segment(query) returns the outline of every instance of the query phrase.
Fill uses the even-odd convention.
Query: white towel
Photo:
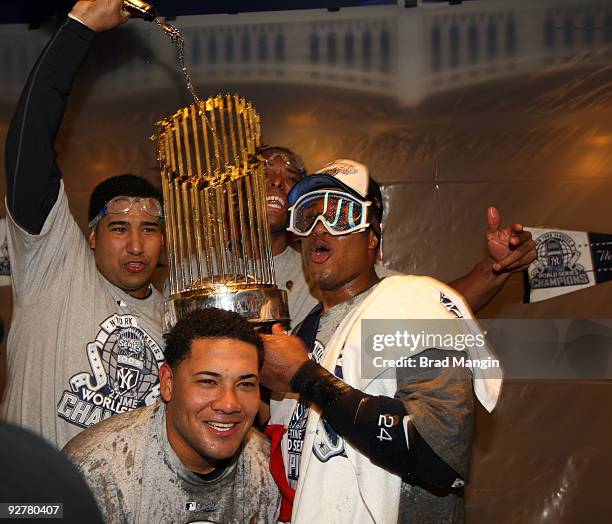
[[[361,375],[361,319],[433,319],[456,318],[441,302],[441,295],[448,297],[466,320],[474,317],[460,295],[437,280],[428,277],[394,276],[385,279],[375,287],[362,303],[343,320],[328,345],[321,364],[332,373],[342,351],[343,381],[371,395],[395,396],[397,385],[394,372],[384,374],[389,378],[364,379]],[[318,484],[323,476],[333,479],[335,474],[334,462],[323,463],[313,458],[312,447],[320,416],[320,410],[313,404],[308,419],[300,467],[300,474],[294,502],[292,522],[296,524],[309,524],[316,521],[324,507],[327,522],[346,522],[341,505],[333,502],[337,496],[332,492],[322,492]],[[345,450],[354,472],[361,500],[373,522],[380,524],[395,524],[398,518],[401,478],[373,464],[367,458],[345,441]],[[497,401],[501,386],[501,379],[492,380],[484,377],[482,370],[475,368],[473,372],[475,394],[486,409],[492,411]],[[467,350],[470,359],[484,359],[491,355],[489,348],[485,347],[477,351]],[[465,322],[466,331],[473,333],[478,327],[474,321]],[[347,480],[339,477],[338,485]],[[361,501],[351,501],[357,505]]]

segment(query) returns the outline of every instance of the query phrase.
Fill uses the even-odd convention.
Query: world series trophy
[[[169,263],[170,295],[165,314],[165,329],[169,328],[192,310],[215,307],[236,312],[253,322],[264,325],[289,320],[286,292],[276,287],[267,215],[265,178],[263,158],[257,155],[261,135],[260,118],[251,103],[236,95],[219,95],[195,103],[158,122],[154,137],[161,170]]]

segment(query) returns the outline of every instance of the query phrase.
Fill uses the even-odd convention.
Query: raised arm
[[[7,135],[5,157],[5,170],[7,185],[7,200],[8,208],[15,221],[28,232],[38,235],[57,198],[62,174],[58,165],[54,144],[65,110],[74,79],[90,47],[96,32],[112,28],[127,20],[129,15],[121,10],[122,0],[77,1],[70,14],[81,22],[69,17],[46,46],[31,72],[21,95]]]
[[[517,223],[505,228],[500,227],[501,221],[499,211],[494,207],[489,207],[487,211],[487,218],[488,226],[486,235],[488,254],[469,273],[448,284],[462,294],[474,312],[478,311],[482,308],[500,291],[512,272],[517,272],[526,269],[537,256],[535,245],[530,232],[524,230],[522,225]]]

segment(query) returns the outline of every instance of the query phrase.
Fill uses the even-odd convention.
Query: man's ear
[[[96,245],[96,227],[92,228],[91,229],[88,236],[88,242],[91,249],[95,249]]]
[[[162,399],[166,402],[170,401],[172,397],[173,385],[173,373],[171,368],[166,362],[159,368],[160,391]]]
[[[368,232],[368,249],[373,250],[374,250],[378,249],[379,245],[379,239],[371,229],[369,229]]]

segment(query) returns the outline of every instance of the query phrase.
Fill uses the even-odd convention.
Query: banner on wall
[[[0,286],[7,285],[11,285],[10,276],[10,266],[8,252],[8,246],[6,232],[6,219],[0,217]]]
[[[538,257],[527,269],[525,302],[537,302],[579,290],[612,280],[612,234],[534,228],[526,227],[531,232],[536,245]]]

